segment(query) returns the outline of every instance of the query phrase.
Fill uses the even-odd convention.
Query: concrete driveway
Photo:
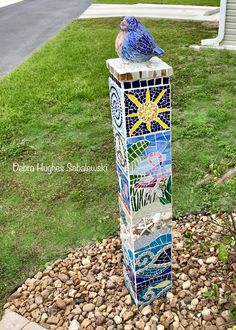
[[[38,47],[44,43],[56,33],[62,29],[75,19],[77,19],[90,4],[92,0],[24,0],[24,1],[16,3],[12,5],[0,8],[0,76],[3,76],[12,70]]]
[[[80,19],[93,18],[108,17],[131,16],[151,18],[166,19],[178,20],[191,21],[198,21],[219,22],[219,7],[205,6],[197,6],[175,5],[151,4],[145,4],[139,3],[137,4],[128,5],[114,4],[93,4],[79,17]]]

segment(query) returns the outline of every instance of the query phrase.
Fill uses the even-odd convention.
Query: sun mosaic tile
[[[164,130],[170,130],[170,85],[164,86],[160,85],[155,87],[135,89],[126,93],[125,94],[125,107],[126,125],[126,129],[127,137],[141,135],[159,131]]]
[[[151,72],[149,66],[145,72],[140,71],[129,73],[131,66],[118,61],[108,60],[110,72],[109,84],[112,120],[116,157],[116,166],[118,181],[118,190],[120,214],[120,232],[123,254],[123,267],[125,283],[136,305],[147,304],[159,297],[164,296],[172,287],[171,262],[171,250],[172,238],[171,231],[172,209],[172,188],[171,153],[171,93],[169,76],[162,76],[156,73],[167,72],[161,69],[169,67],[169,72],[173,71],[166,63],[157,61]],[[152,79],[143,79],[137,80],[137,76],[144,77],[147,71]],[[119,63],[117,67],[110,63]],[[138,69],[137,62],[134,67]],[[145,67],[142,62],[141,68]],[[154,67],[158,65],[158,70]]]

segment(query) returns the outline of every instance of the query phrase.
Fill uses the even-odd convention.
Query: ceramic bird
[[[146,29],[142,23],[133,16],[126,16],[120,25],[120,31],[117,36],[115,44],[116,51],[119,57],[125,61],[132,62],[144,62],[149,60],[154,56],[160,56],[164,54],[164,50],[158,47],[153,37],[150,32]]]

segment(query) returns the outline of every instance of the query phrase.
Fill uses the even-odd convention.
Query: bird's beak
[[[127,30],[127,25],[128,27],[127,21],[124,19],[120,24],[120,29],[123,31]]]

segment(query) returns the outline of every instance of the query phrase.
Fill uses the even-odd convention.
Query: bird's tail
[[[158,47],[156,47],[155,49],[154,47],[153,53],[154,55],[161,56],[165,53],[164,50]]]

